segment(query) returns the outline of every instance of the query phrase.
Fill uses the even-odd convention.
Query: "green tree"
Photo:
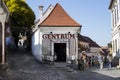
[[[7,6],[9,11],[10,11],[10,16],[11,28],[12,34],[14,38],[16,46],[17,46],[18,41],[19,39],[19,35],[20,33],[23,34],[27,31],[28,33],[30,31],[32,26],[34,23],[35,17],[34,13],[30,7],[26,4],[25,0],[4,0],[4,2],[5,2]]]
[[[112,42],[109,42],[108,45],[109,48],[112,48]]]

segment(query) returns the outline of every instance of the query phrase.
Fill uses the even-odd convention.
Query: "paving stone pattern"
[[[16,51],[7,52],[10,54],[7,55],[8,59],[9,68],[8,69],[4,74],[3,76],[3,73],[1,78],[0,76],[0,80],[4,79],[5,80],[69,80],[65,78],[67,77],[66,76],[58,71],[57,71],[54,69],[47,66],[46,65],[39,62],[33,57],[31,53],[26,52],[20,49]]]
[[[29,52],[25,51],[22,49],[16,49],[18,50],[13,50],[8,52],[7,57],[7,61],[9,66],[7,71],[3,72],[0,71],[0,80],[120,80],[120,69],[116,69],[110,70],[108,71],[105,67],[103,70],[99,71],[99,67],[98,66],[96,67],[88,68],[87,70],[83,71],[70,69],[64,65],[62,64],[60,64],[52,66],[44,64],[36,60],[33,55]],[[62,66],[57,66],[60,65]]]

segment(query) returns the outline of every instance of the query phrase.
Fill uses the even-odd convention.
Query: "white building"
[[[41,6],[39,7],[42,14],[40,20],[37,21],[33,30],[32,37],[32,52],[35,57],[40,61],[45,60],[55,61],[66,62],[66,63],[70,61],[71,60],[75,60],[77,63],[78,55],[78,40],[77,35],[78,33],[81,29],[81,25],[79,24],[71,18],[61,6],[61,5],[57,3],[55,6],[50,5],[44,13],[43,12],[43,6]],[[56,57],[56,61],[55,59]]]
[[[119,60],[120,56],[120,0],[111,0],[109,7],[109,8],[111,11],[111,21],[112,25],[111,23],[112,27],[112,51],[113,57],[114,57],[117,59],[115,60],[118,64],[118,60],[120,65],[120,58]]]

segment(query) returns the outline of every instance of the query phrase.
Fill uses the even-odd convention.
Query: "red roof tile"
[[[79,24],[68,15],[65,11],[60,5],[60,4],[57,3],[54,8],[49,15],[39,26],[40,26],[44,27],[42,26],[50,27],[58,27],[56,26],[61,27],[81,27],[81,25]]]

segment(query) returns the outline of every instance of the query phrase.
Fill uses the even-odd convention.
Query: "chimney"
[[[40,20],[42,18],[43,14],[43,10],[44,6],[42,5],[39,6],[40,14]]]

